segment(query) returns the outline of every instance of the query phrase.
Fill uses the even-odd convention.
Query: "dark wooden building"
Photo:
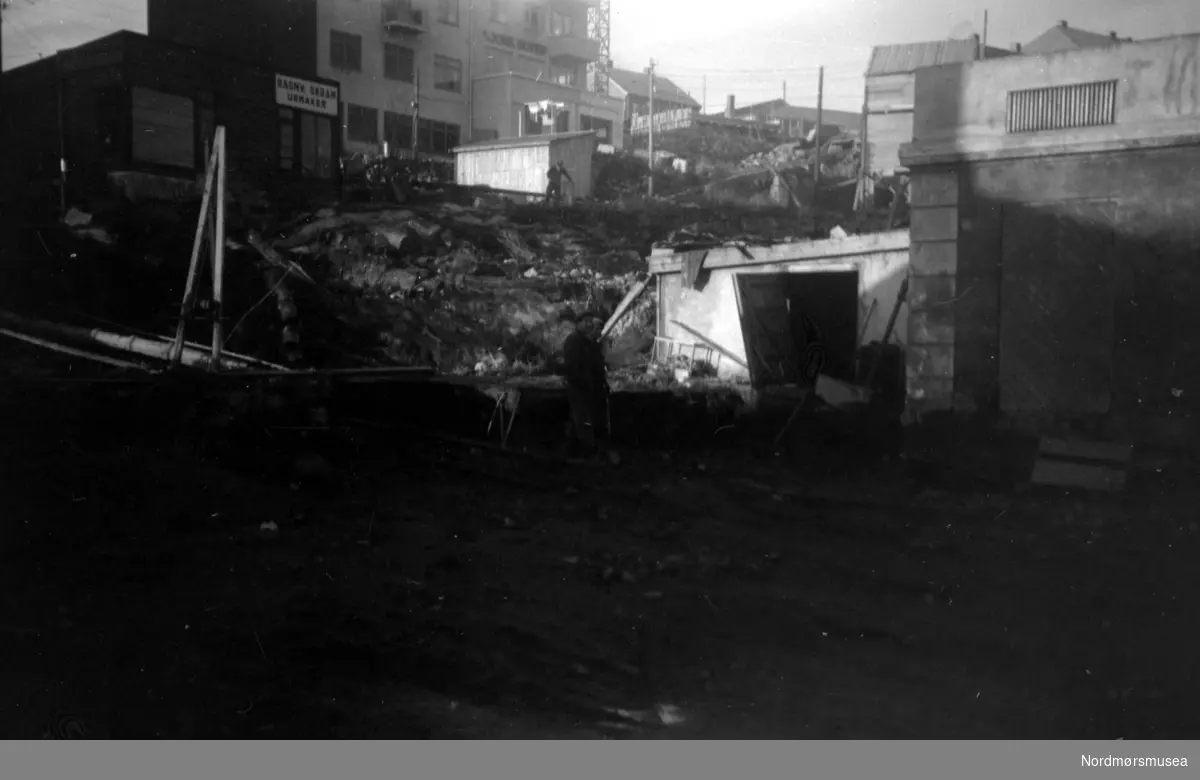
[[[339,99],[337,82],[269,69],[165,40],[122,31],[2,74],[6,105],[0,120],[0,142],[6,151],[0,181],[3,201],[57,204],[60,178],[65,178],[66,203],[77,203],[114,186],[113,182],[135,179],[150,190],[189,192],[203,179],[207,148],[217,125],[226,126],[230,194],[253,191],[273,199],[333,192],[338,180],[339,138]]]

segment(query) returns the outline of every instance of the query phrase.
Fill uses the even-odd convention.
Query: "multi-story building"
[[[341,85],[343,148],[348,152],[387,149],[402,154],[413,146],[415,105],[416,109],[416,146],[423,153],[445,153],[462,142],[594,129],[608,142],[621,145],[623,101],[586,90],[587,66],[598,58],[601,45],[587,37],[587,10],[600,0],[151,0],[150,33],[165,35],[201,48],[226,50],[233,56],[286,61],[292,73],[310,70],[312,76],[335,80]],[[228,5],[234,25],[221,22],[222,7]],[[286,26],[277,22],[286,6],[291,20]]]

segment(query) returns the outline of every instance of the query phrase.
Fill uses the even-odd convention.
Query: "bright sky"
[[[617,67],[642,70],[655,57],[659,71],[716,112],[731,93],[740,105],[780,97],[786,80],[789,103],[815,106],[818,66],[825,66],[826,107],[857,112],[862,106],[864,74],[872,45],[918,42],[983,33],[984,10],[990,8],[987,37],[990,44],[1005,47],[1029,41],[1062,19],[1085,30],[1143,38],[1200,31],[1200,0],[980,0],[726,0],[612,0],[612,56]],[[13,0],[4,14],[3,55],[5,69],[123,28],[145,31],[146,0]]]
[[[51,56],[61,49],[73,47],[122,29],[145,32],[147,28],[147,0],[11,0],[8,8],[3,10],[3,68],[7,70],[37,59],[41,56]]]
[[[671,79],[714,112],[723,108],[726,94],[734,94],[739,105],[781,97],[785,79],[789,103],[815,106],[819,66],[825,66],[825,106],[834,109],[860,111],[863,100],[863,79],[872,46],[983,34],[984,10],[989,9],[987,39],[990,45],[1010,48],[1015,42],[1027,43],[1063,18],[1075,27],[1104,34],[1114,30],[1124,37],[1144,38],[1200,32],[1200,0],[906,0],[728,0],[612,0],[612,56],[616,67],[641,70],[654,57],[661,75]]]

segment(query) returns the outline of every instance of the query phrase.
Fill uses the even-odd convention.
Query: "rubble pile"
[[[748,156],[739,161],[739,168],[745,170],[810,168],[815,162],[815,149],[812,143],[798,140],[781,144],[769,150]],[[849,180],[857,177],[860,151],[857,139],[850,136],[841,136],[822,144],[822,177],[835,180]]]
[[[376,343],[353,344],[356,359],[384,362],[432,364],[444,371],[459,373],[540,373],[549,369],[570,328],[562,316],[569,310],[594,309],[608,314],[645,269],[644,252],[632,247],[629,235],[612,234],[602,226],[576,227],[547,219],[556,212],[537,208],[525,209],[526,216],[542,216],[542,220],[514,219],[515,214],[442,202],[408,208],[337,212],[331,208],[315,213],[274,245],[278,251],[294,256],[317,277],[327,307],[358,334],[375,331]]]

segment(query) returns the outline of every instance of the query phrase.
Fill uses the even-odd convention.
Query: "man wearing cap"
[[[601,326],[599,314],[588,311],[577,317],[567,316],[575,321],[575,331],[569,335],[564,344],[564,369],[571,412],[573,440],[578,444],[583,444],[590,454],[598,454],[596,449],[603,449],[607,442],[607,413],[608,391],[607,370],[600,340]]]

